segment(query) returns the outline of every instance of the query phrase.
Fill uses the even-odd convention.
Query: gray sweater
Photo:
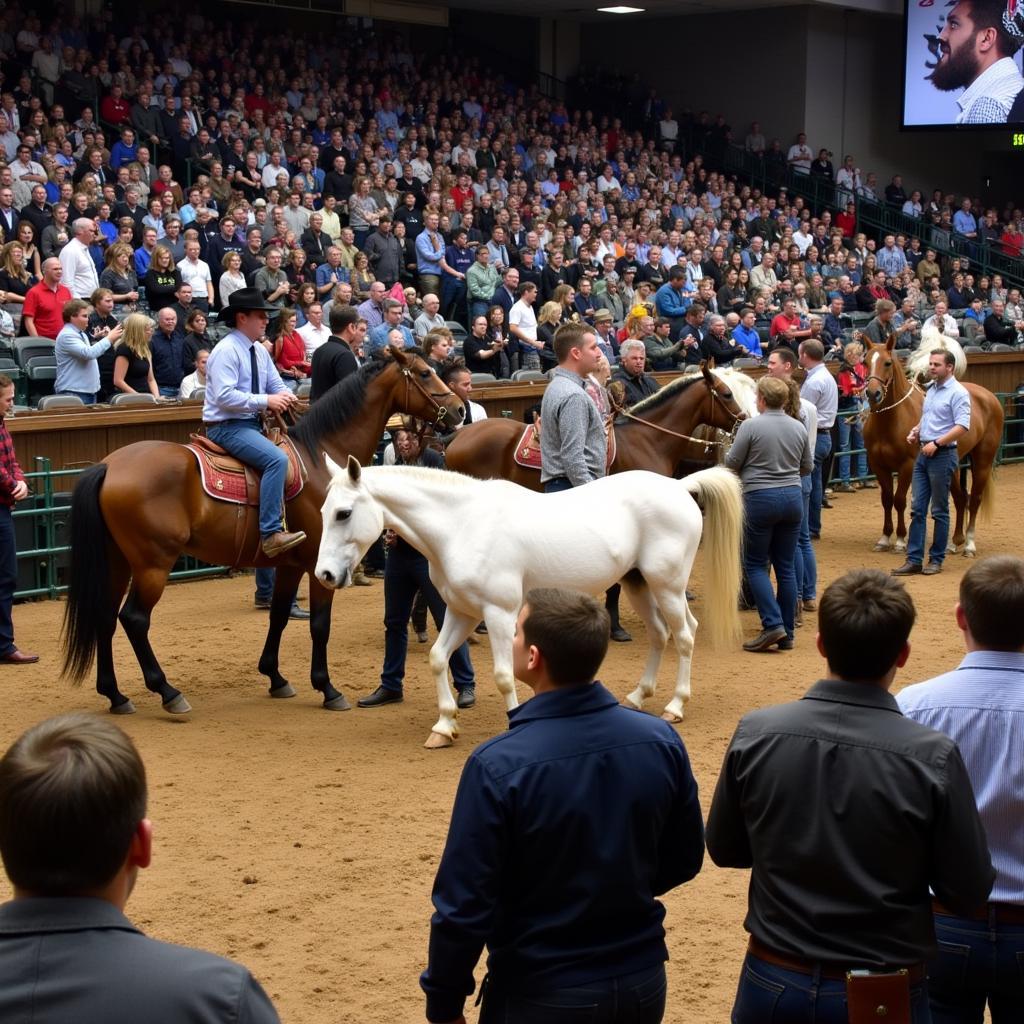
[[[802,422],[791,417],[781,410],[767,410],[762,414],[741,423],[734,443],[726,457],[726,465],[740,476],[745,491],[794,486],[800,486],[800,477],[809,474],[813,467],[813,452],[808,433]]]

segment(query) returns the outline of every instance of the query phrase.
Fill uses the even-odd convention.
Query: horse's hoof
[[[673,724],[677,724],[683,721],[683,717],[674,713],[675,712],[664,711],[660,716],[662,720]]]
[[[432,731],[424,745],[425,748],[430,750],[447,748],[453,745],[453,739],[449,736],[433,731]]]
[[[901,553],[906,551],[907,546],[905,541],[898,541],[893,548],[896,553]]]
[[[962,553],[963,557],[972,559],[976,557],[976,550],[965,549]]]
[[[874,552],[887,552],[891,550],[891,545],[880,541],[875,544],[873,548]]]
[[[273,698],[277,698],[282,699],[296,697],[296,692],[290,683],[285,683],[278,687],[269,689],[269,695]]]
[[[181,693],[180,694],[170,701],[163,704],[163,709],[170,714],[179,715],[190,713],[192,709],[190,705]]]
[[[110,711],[111,714],[120,715],[128,715],[133,714],[137,711],[131,700],[125,700],[124,702],[115,706],[111,706]]]
[[[344,711],[351,710],[351,705],[347,698],[342,694],[339,695],[329,700],[325,700],[323,704],[324,709],[332,711]]]

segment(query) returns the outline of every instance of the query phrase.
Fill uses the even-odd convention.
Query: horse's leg
[[[685,595],[685,590],[666,587],[652,588],[659,609],[673,637],[679,658],[679,664],[674,695],[661,716],[665,721],[678,722],[683,721],[685,706],[691,695],[690,677],[697,620],[690,610]]]
[[[175,558],[166,559],[163,565],[150,565],[134,576],[128,598],[120,613],[119,618],[132,646],[141,667],[147,688],[160,695],[164,710],[173,714],[183,714],[191,711],[191,707],[180,691],[170,685],[153,651],[149,638],[149,632],[152,610],[162,595]]]
[[[96,689],[99,694],[110,701],[110,711],[115,714],[132,714],[136,710],[130,699],[119,691],[113,659],[112,640],[117,625],[118,615],[131,574],[129,566],[115,545],[109,544],[108,549],[108,562],[110,578],[109,602],[104,611],[98,630],[96,655],[97,675]]]
[[[964,530],[964,524],[967,496],[961,483],[959,470],[955,470],[950,482],[950,496],[953,502],[955,513],[955,523],[947,545],[947,553],[955,553],[965,541]]]
[[[975,530],[976,520],[985,498],[987,489],[992,485],[991,476],[997,451],[994,447],[989,446],[986,450],[979,451],[979,445],[972,453],[971,489],[968,507],[969,512],[963,556],[970,558],[976,557]],[[989,493],[989,501],[993,498]]]
[[[495,682],[500,694],[504,698],[507,710],[511,710],[518,706],[512,662],[512,652],[516,619],[515,615],[505,610],[491,607],[485,610],[485,622],[492,653]]]
[[[448,664],[452,655],[466,640],[479,621],[478,617],[459,614],[448,607],[437,639],[431,649],[429,656],[429,665],[435,679],[438,700],[439,718],[425,744],[426,749],[437,749],[450,746],[458,734],[456,701],[449,683],[448,674]],[[511,636],[508,643],[511,647]]]
[[[642,676],[636,688],[624,700],[636,709],[642,709],[644,702],[654,695],[658,672],[668,638],[669,630],[645,580],[628,576],[622,580],[622,585],[632,606],[644,623],[647,631],[649,643],[649,652]]]
[[[905,517],[908,494],[910,490],[913,473],[913,463],[902,466],[899,472],[894,501],[897,518],[897,537],[894,550],[898,552],[906,552],[907,536],[906,517]]]
[[[291,566],[283,566],[276,569],[267,634],[264,647],[258,663],[258,673],[267,676],[270,682],[269,692],[272,697],[281,698],[295,697],[295,690],[279,671],[280,639],[288,623],[291,609],[302,573],[302,569]]]
[[[888,551],[892,549],[893,541],[893,477],[891,472],[884,470],[876,474],[879,486],[883,512],[883,528],[881,536],[874,546],[874,551]]]
[[[327,660],[327,652],[331,623],[331,614],[334,591],[321,585],[310,572],[310,631],[312,643],[311,672],[312,687],[323,694],[323,707],[328,710],[338,711],[351,710],[351,705],[344,694],[335,689],[331,682]]]

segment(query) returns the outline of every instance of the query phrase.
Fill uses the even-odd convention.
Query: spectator
[[[157,326],[149,341],[151,352],[153,374],[160,396],[167,398],[177,398],[181,383],[186,371],[184,331],[179,329],[177,314],[169,307],[160,308],[157,318]]]
[[[113,384],[118,392],[136,394],[150,394],[157,399],[160,394],[152,369],[150,341],[156,324],[144,314],[132,313],[125,320],[121,342],[115,350]]]
[[[618,364],[612,373],[611,380],[620,382],[624,386],[626,406],[632,406],[659,391],[659,384],[653,377],[644,372],[647,355],[646,348],[643,341],[636,339],[626,339],[619,348]]]
[[[454,429],[459,430],[472,423],[487,419],[486,409],[481,405],[472,401],[469,397],[472,391],[472,375],[462,360],[453,358],[448,360],[442,368],[440,376],[442,380],[463,403],[464,414],[463,421]]]
[[[194,371],[197,354],[202,350],[211,351],[214,343],[207,333],[208,318],[205,312],[197,308],[192,308],[183,316],[179,316],[178,323],[184,326],[184,363],[186,374]],[[183,285],[183,289],[188,286]]]
[[[73,298],[71,291],[62,284],[63,268],[59,259],[52,257],[43,261],[42,268],[42,280],[28,290],[23,307],[23,328],[27,335],[55,339],[64,325],[63,311],[65,304]]]
[[[87,299],[99,285],[96,267],[89,250],[97,233],[94,221],[84,216],[75,220],[73,227],[74,237],[60,250],[60,260],[63,270],[63,282],[75,298]]]
[[[438,327],[444,328],[446,324],[445,318],[441,315],[440,310],[441,303],[437,295],[428,293],[423,296],[422,303],[423,311],[414,321],[413,330],[417,341],[421,341],[429,332]]]
[[[0,760],[0,854],[14,890],[14,899],[0,907],[0,946],[7,981],[0,990],[0,1016],[7,1020],[26,1013],[39,1021],[51,1016],[57,1002],[68,1019],[99,1019],[115,1024],[136,1020],[140,1004],[153,1024],[167,1024],[185,1019],[226,1022],[245,1018],[253,1024],[272,1024],[279,1019],[263,989],[243,967],[210,954],[147,939],[122,913],[140,872],[150,865],[153,847],[152,823],[146,818],[147,788],[144,766],[133,743],[120,729],[93,716],[69,715],[47,720],[20,736]],[[29,992],[15,982],[30,969],[35,980]],[[133,965],[128,973],[118,969],[126,961]]]
[[[209,312],[214,303],[214,293],[212,275],[209,265],[200,258],[201,247],[199,241],[185,241],[185,258],[178,263],[177,268],[181,276],[182,283],[190,285],[192,290],[193,304],[204,312]]]
[[[183,378],[179,391],[179,400],[191,399],[197,390],[205,389],[207,380],[205,371],[209,353],[208,349],[199,349],[195,354],[195,369]]]
[[[294,309],[286,307],[280,311],[277,323],[277,333],[274,339],[272,356],[283,381],[292,391],[297,391],[298,382],[309,376],[311,372],[311,361],[306,352],[306,343],[296,326],[297,315]]]
[[[862,398],[867,376],[863,346],[858,342],[850,342],[843,348],[843,361],[837,381],[839,396],[837,411],[837,422],[839,430],[839,468],[841,482],[836,490],[841,493],[849,493],[856,490],[851,482],[850,465],[853,451],[864,448],[860,417],[863,406]],[[865,487],[875,487],[874,481],[866,481],[868,473],[866,454],[862,449],[856,457],[856,475]]]
[[[1009,323],[1005,322],[1006,303],[1000,299],[994,299],[991,304],[991,310],[983,321],[984,333],[986,342],[990,344],[999,343],[1015,345],[1019,331],[1024,330],[1024,318]]]
[[[414,334],[409,328],[402,323],[403,305],[396,300],[386,298],[383,302],[383,321],[369,331],[366,343],[366,353],[368,357],[375,352],[386,348],[390,344],[389,335],[396,330],[402,336],[404,348],[409,350],[418,348]],[[362,311],[360,306],[360,316]]]
[[[360,364],[359,352],[362,348],[366,332],[366,324],[352,306],[334,306],[330,313],[330,325],[331,335],[326,343],[318,348],[313,357],[311,369],[312,379],[310,402],[318,400],[335,384],[356,371]]]
[[[967,773],[954,742],[901,716],[889,689],[907,658],[915,608],[905,589],[876,570],[854,570],[831,585],[823,596],[818,618],[818,650],[826,658],[828,677],[815,684],[803,700],[750,713],[741,720],[728,749],[708,817],[708,854],[721,867],[752,868],[746,925],[751,937],[732,1017],[735,1024],[763,1024],[766,1012],[792,1020],[813,1001],[816,1019],[830,1024],[848,1020],[845,993],[862,994],[872,1007],[924,999],[925,962],[935,950],[929,887],[942,902],[965,912],[986,900],[994,874]],[[903,995],[883,994],[886,984],[901,986]],[[771,1010],[764,1010],[765,986],[771,986]],[[878,979],[869,972],[898,973],[896,978]],[[844,972],[864,968],[861,978]],[[806,807],[817,808],[808,821]]]
[[[959,330],[956,320],[947,312],[948,308],[945,301],[940,300],[935,302],[933,315],[927,318],[922,325],[922,333],[929,328],[934,328],[941,333],[955,340],[959,339]]]
[[[181,285],[181,274],[175,266],[171,252],[163,246],[158,245],[154,247],[148,268],[144,276],[143,285],[148,305],[154,313],[174,304],[177,293]]]
[[[962,577],[954,616],[968,653],[955,670],[902,690],[895,698],[905,717],[949,736],[963,756],[997,874],[987,905],[978,903],[965,913],[933,899],[936,935],[942,949],[957,949],[957,970],[950,970],[950,961],[940,954],[929,966],[929,999],[936,1020],[963,1020],[983,1014],[986,1004],[994,1020],[1002,1016],[1005,1008],[1019,1007],[1024,999],[1024,981],[1018,973],[1000,967],[1019,962],[1021,953],[1020,926],[1024,903],[1020,880],[1021,851],[1006,824],[1020,821],[1024,798],[1017,778],[998,767],[1011,762],[1020,748],[1024,714],[1020,684],[1024,663],[1024,564],[1018,556],[1002,555],[976,562]]]
[[[311,364],[312,358],[317,349],[325,343],[331,335],[331,331],[323,322],[323,313],[322,304],[315,300],[310,305],[307,310],[307,322],[297,330],[304,344],[305,348],[306,362]]]
[[[104,257],[106,266],[99,278],[100,286],[110,290],[116,303],[132,306],[139,300],[138,280],[133,265],[133,250],[129,244],[122,242],[116,242],[107,249]]]
[[[55,353],[57,368],[54,393],[77,396],[86,405],[94,404],[101,387],[100,375],[97,360],[116,344],[123,330],[119,325],[93,343],[87,331],[91,309],[89,303],[83,300],[73,299],[67,302],[63,309],[64,326],[56,338]]]
[[[801,397],[812,403],[817,411],[817,434],[814,446],[814,458],[808,516],[809,533],[812,539],[819,539],[821,532],[821,510],[824,498],[823,464],[832,447],[831,431],[835,421],[838,404],[838,386],[824,363],[824,350],[820,341],[812,338],[801,342],[799,349],[800,363],[807,373],[801,389]]]

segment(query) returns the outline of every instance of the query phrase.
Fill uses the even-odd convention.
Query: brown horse
[[[700,373],[678,378],[630,409],[629,418],[615,423],[617,456],[609,471],[615,473],[641,469],[672,477],[681,460],[699,461],[707,446],[716,442],[698,443],[693,440],[694,431],[701,424],[731,432],[746,415],[722,373],[702,364]],[[499,478],[509,480],[536,491],[542,490],[539,470],[522,467],[513,458],[525,425],[506,419],[488,419],[470,425],[458,432],[446,451],[447,468],[482,479]]]
[[[867,351],[865,359],[868,375],[865,386],[869,413],[862,429],[869,466],[878,479],[884,513],[883,532],[875,547],[876,552],[893,549],[893,506],[897,517],[895,551],[905,551],[906,545],[905,510],[918,448],[907,441],[907,435],[921,420],[924,392],[907,378],[902,365],[894,353],[894,338],[886,344],[872,344],[865,339]],[[964,543],[963,555],[973,558],[976,552],[974,536],[976,518],[980,508],[988,506],[993,496],[994,486],[991,476],[1003,430],[1004,412],[998,399],[988,390],[978,385],[965,383],[971,398],[971,426],[969,432],[957,442],[960,459],[970,456],[971,482],[969,499],[961,487],[959,474],[954,474],[951,489],[957,516],[951,539],[955,548]],[[965,535],[964,526],[965,505],[969,513]]]
[[[321,534],[321,509],[329,481],[323,453],[338,461],[353,455],[366,462],[372,458],[389,416],[398,411],[452,426],[462,420],[462,404],[420,357],[394,350],[343,380],[315,403],[290,433],[309,474],[302,492],[286,505],[288,527],[307,533],[303,544],[271,560],[259,553],[256,509],[249,514],[248,532],[240,548],[235,524],[245,507],[210,499],[202,489],[194,455],[181,444],[143,440],[120,449],[83,473],[72,497],[70,584],[64,626],[64,673],[79,684],[96,657],[98,692],[109,700],[113,713],[133,713],[132,702],[118,690],[113,663],[112,638],[119,619],[140,663],[147,688],[160,695],[164,709],[176,714],[191,710],[183,695],[169,683],[153,651],[148,635],[152,610],[161,597],[171,570],[182,552],[213,564],[276,568],[276,579],[267,635],[258,669],[270,679],[270,696],[291,698],[296,692],[278,670],[280,641],[301,576],[307,572],[310,584],[311,680],[328,710],[347,710],[349,701],[331,684],[326,657],[333,590],[321,586],[313,575]]]

